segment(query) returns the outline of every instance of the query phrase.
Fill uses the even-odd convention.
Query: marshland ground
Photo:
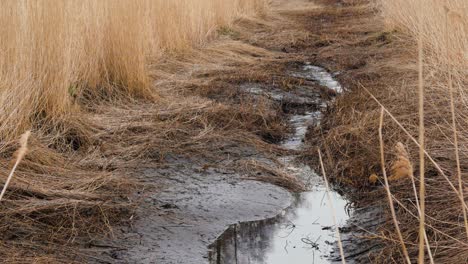
[[[346,196],[358,207],[383,205],[383,221],[377,230],[355,240],[368,240],[379,245],[367,253],[363,263],[404,263],[406,251],[411,262],[417,263],[418,254],[421,196],[415,194],[420,185],[418,79],[418,38],[422,42],[425,132],[425,203],[426,263],[468,263],[464,193],[466,138],[466,102],[464,94],[468,20],[466,2],[457,0],[445,3],[417,1],[317,0],[271,1],[201,1],[199,6],[182,0],[176,3],[143,1],[129,9],[124,0],[118,6],[104,0],[97,7],[93,1],[49,6],[47,1],[20,5],[14,1],[4,2],[3,31],[1,59],[0,176],[8,175],[19,135],[28,129],[32,130],[28,153],[18,168],[4,199],[0,203],[0,257],[7,263],[122,262],[129,259],[138,262],[158,260],[162,263],[189,260],[206,261],[205,247],[223,231],[223,227],[255,211],[258,217],[271,217],[277,207],[287,207],[292,192],[302,191],[301,182],[284,172],[275,159],[287,151],[276,144],[292,132],[287,118],[292,112],[318,105],[297,99],[279,103],[268,96],[254,97],[245,93],[243,84],[258,84],[267,89],[292,92],[300,97],[329,102],[320,125],[308,128],[306,148],[295,154],[318,169],[317,148],[324,154],[324,168],[335,187],[346,191]],[[305,83],[311,90],[303,93],[304,79],[288,75],[305,62],[339,73],[336,77],[347,90],[332,101],[336,94],[315,83]],[[202,229],[191,233],[168,231],[170,225],[190,226],[200,222]],[[383,171],[387,171],[395,214],[391,215],[384,185]],[[188,20],[167,20],[153,16],[162,10],[172,18],[183,13]],[[225,211],[209,212],[213,205],[233,204],[232,215]],[[169,243],[175,236],[182,243],[175,247]],[[384,147],[384,162],[382,167],[380,139]],[[47,28],[50,24],[64,25],[54,30]],[[69,35],[71,27],[82,34]],[[419,23],[417,11],[425,16]],[[396,217],[401,239],[394,223]],[[149,21],[157,21],[156,30]],[[185,245],[197,240],[189,249]]]

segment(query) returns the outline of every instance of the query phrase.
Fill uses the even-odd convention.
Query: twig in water
[[[287,234],[288,235],[282,236],[279,237],[284,238],[289,237],[296,228],[296,225],[292,222],[288,220],[288,223],[285,225],[280,227],[286,229],[288,229],[291,231]]]
[[[313,240],[308,236],[306,237],[301,238],[301,242],[303,242],[305,244],[310,246],[310,248],[315,250],[320,251],[318,243],[317,244],[318,240],[322,237],[320,235],[315,241],[311,241]]]
[[[287,248],[289,244],[287,239],[285,243],[284,249],[287,254],[289,253],[287,249]]]
[[[331,211],[333,222],[336,231],[338,243],[339,248],[342,262],[342,264],[346,264],[343,247],[342,245],[340,233],[339,228],[337,224],[336,218],[335,211],[333,207],[332,200],[330,194],[328,182],[325,171],[322,159],[322,157],[320,149],[318,149],[318,153],[321,167],[325,183],[327,197],[329,202],[329,204]]]

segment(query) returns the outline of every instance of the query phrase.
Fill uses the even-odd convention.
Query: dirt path
[[[127,246],[128,251],[115,250],[110,253],[116,263],[206,263],[208,256],[208,246],[224,230],[227,225],[241,221],[259,219],[276,215],[281,209],[289,205],[291,198],[290,192],[270,184],[253,181],[241,180],[241,175],[229,170],[196,168],[187,161],[180,160],[173,163],[179,164],[165,169],[149,170],[142,172],[148,181],[158,186],[168,186],[161,190],[149,194],[136,212],[137,219],[133,223],[132,227],[124,231],[122,235],[124,239],[116,244]]]
[[[179,153],[170,153],[160,165],[143,167],[134,174],[144,187],[130,199],[140,202],[127,223],[114,230],[114,240],[97,242],[93,249],[100,254],[91,262],[108,263],[221,263],[266,263],[237,258],[237,245],[234,259],[225,256],[230,254],[216,248],[230,247],[213,244],[231,224],[255,223],[287,214],[285,210],[297,201],[293,196],[294,192],[308,190],[320,191],[324,195],[324,189],[312,189],[307,183],[313,182],[315,187],[321,186],[319,178],[307,165],[315,157],[318,135],[310,140],[320,129],[321,114],[330,111],[335,97],[345,89],[335,79],[347,86],[347,70],[361,67],[364,62],[360,58],[351,56],[332,58],[323,56],[335,42],[325,28],[347,22],[335,20],[335,12],[346,10],[346,1],[298,1],[293,5],[286,1],[274,1],[275,18],[241,21],[226,33],[227,38],[268,51],[274,55],[257,58],[255,63],[237,63],[226,70],[210,70],[198,75],[196,71],[191,76],[197,80],[194,85],[183,84],[182,90],[189,95],[211,100],[217,103],[236,107],[236,111],[243,109],[246,104],[263,117],[262,111],[268,112],[269,119],[238,130],[225,130],[223,136],[233,140],[234,134],[248,130],[250,134],[245,135],[262,141],[228,141],[214,144],[210,141],[202,146],[215,155],[186,156]],[[348,263],[364,263],[369,261],[369,251],[376,251],[380,244],[357,238],[374,232],[381,222],[383,216],[379,201],[359,203],[370,200],[354,195],[346,195],[341,205],[345,210],[348,200],[359,217],[351,216],[347,223],[341,223]],[[321,264],[340,260],[336,247],[336,238],[324,239],[319,243],[320,236],[304,240],[306,235],[298,237],[299,241],[312,241],[308,245],[318,249]],[[326,230],[325,235],[333,237],[332,223],[320,223],[320,229]],[[309,140],[308,146],[304,141],[307,132]],[[309,261],[308,256],[302,255],[301,260]],[[243,118],[234,113],[233,120]],[[323,211],[328,209],[326,205],[317,210]],[[284,223],[285,217],[281,219],[275,223]],[[320,195],[312,198],[316,202]],[[309,122],[301,122],[305,117]],[[305,8],[297,9],[301,4]]]
[[[298,153],[303,150],[305,135],[309,126],[317,126],[322,112],[327,106],[327,101],[321,97],[321,92],[329,90],[331,94],[342,89],[324,69],[294,63],[282,74],[301,79],[303,84],[290,91],[279,89],[268,83],[244,83],[239,85],[241,94],[260,100],[270,100],[287,108],[288,125],[292,132],[278,147],[284,150],[284,154],[273,156],[258,151],[252,146],[228,146],[208,167],[198,164],[208,164],[208,160],[203,159],[199,160],[178,158],[171,158],[163,167],[143,170],[138,178],[148,187],[153,186],[152,190],[140,192],[133,199],[142,201],[134,214],[135,218],[129,227],[122,227],[116,235],[121,238],[111,243],[119,248],[104,253],[109,262],[118,263],[211,263],[256,263],[250,260],[238,261],[227,257],[228,252],[210,252],[209,247],[229,226],[236,223],[261,221],[280,217],[287,208],[295,209],[298,205],[291,192],[285,189],[264,181],[275,181],[259,171],[254,177],[248,172],[241,173],[235,166],[247,162],[253,166],[263,166],[279,167],[286,178],[281,181],[297,185],[297,189],[310,190],[311,195],[309,199],[317,204],[313,209],[321,205],[320,212],[315,211],[317,225],[312,225],[318,238],[323,227],[325,237],[316,244],[328,249],[323,255],[336,250],[327,243],[334,244],[333,229],[328,228],[332,223],[327,205],[321,202],[325,194],[322,180],[309,167],[295,162]],[[336,205],[344,210],[347,202],[341,198],[336,198]],[[307,250],[297,255],[308,264],[309,254]],[[302,248],[301,233],[294,242]],[[310,215],[305,215],[305,219],[293,221],[309,222]],[[256,253],[261,248],[250,251]],[[222,259],[213,256],[223,255]],[[344,219],[348,218],[343,210]],[[255,177],[261,180],[255,182]],[[291,245],[291,250],[297,246]],[[259,240],[254,237],[252,241]],[[261,255],[266,254],[267,249]]]

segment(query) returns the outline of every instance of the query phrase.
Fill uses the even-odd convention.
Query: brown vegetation
[[[309,134],[309,138],[326,150],[324,162],[334,182],[362,190],[354,195],[364,204],[366,195],[379,196],[383,205],[387,204],[384,189],[369,185],[369,175],[382,171],[380,156],[378,131],[381,111],[383,106],[385,115],[382,133],[385,149],[385,166],[397,171],[402,180],[389,182],[397,220],[412,263],[418,259],[420,196],[415,196],[420,174],[418,151],[418,76],[417,19],[411,23],[401,22],[396,14],[392,13],[386,17],[398,27],[389,27],[378,14],[378,7],[366,1],[325,1],[328,5],[313,14],[303,16],[311,26],[310,31],[318,35],[316,44],[321,46],[317,52],[316,62],[341,73],[340,80],[349,91],[336,101],[335,107],[328,113],[321,129]],[[425,12],[437,10],[437,16],[426,15],[424,22],[424,66],[423,71],[425,94],[424,120],[425,130],[425,146],[423,154],[426,159],[425,169],[426,181],[425,229],[431,254],[424,254],[427,262],[433,257],[435,263],[465,263],[468,257],[463,209],[465,203],[460,200],[461,192],[467,192],[465,188],[459,189],[458,172],[464,180],[466,173],[462,170],[468,166],[463,160],[467,142],[463,135],[466,124],[463,86],[466,80],[461,68],[456,68],[463,60],[457,60],[447,65],[443,55],[447,47],[443,39],[446,32],[443,17],[443,6],[432,7],[426,3]],[[386,247],[371,254],[372,263],[401,263],[405,261],[402,246],[396,232],[389,211],[388,222],[374,238],[384,242]],[[456,40],[463,34],[455,29],[450,31],[450,42],[454,43],[454,52],[465,45],[466,37]],[[455,123],[452,122],[449,76],[453,79],[459,89],[454,89]],[[418,8],[403,7],[390,10],[408,16],[408,12],[418,12]],[[387,4],[411,5],[419,1],[381,1]],[[454,1],[449,9],[459,13],[463,9],[454,7],[466,2]],[[391,150],[397,142],[401,142],[407,149],[408,156],[399,148]],[[454,143],[454,123],[457,127],[458,145]],[[411,25],[409,31],[400,25]],[[457,161],[462,169],[457,171]],[[457,159],[457,148],[461,159]],[[406,177],[411,175],[414,168],[414,177]]]

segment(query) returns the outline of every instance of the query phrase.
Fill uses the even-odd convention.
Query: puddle
[[[291,125],[295,130],[294,134],[283,141],[282,146],[287,149],[295,150],[299,150],[303,146],[306,133],[307,133],[307,129],[310,125],[314,125],[318,123],[320,118],[321,113],[318,110],[313,112],[307,112],[303,114],[297,114],[290,117],[289,121]]]
[[[336,239],[335,228],[331,225],[333,221],[325,194],[325,189],[319,185],[310,191],[297,195],[294,203],[280,215],[274,218],[250,222],[244,222],[233,225],[224,233],[213,246],[210,258],[210,263],[215,264],[228,263],[251,264],[277,264],[292,263],[297,264],[308,263],[331,263],[330,257],[336,249],[335,243]],[[349,215],[347,211],[347,201],[338,194],[333,192],[332,196],[336,214],[337,223],[341,226],[345,225]]]
[[[280,91],[275,91],[275,90],[267,92],[263,89],[261,87],[249,84],[243,84],[245,85],[241,85],[241,89],[242,89],[248,93],[256,95],[266,95],[270,97],[275,100],[280,101],[284,99],[285,95],[285,94]]]
[[[211,264],[277,264],[292,263],[296,264],[325,263],[332,263],[337,250],[336,244],[337,240],[330,207],[326,198],[326,190],[322,178],[318,175],[307,165],[296,162],[296,156],[286,156],[279,159],[289,173],[303,180],[308,188],[307,192],[297,194],[292,205],[276,217],[258,221],[244,222],[232,225],[211,245],[209,257]],[[308,126],[316,124],[320,121],[321,115],[320,111],[307,111],[303,113],[292,115],[289,120],[291,125],[294,129],[295,133],[283,141],[281,146],[287,149],[300,150],[303,146]],[[302,70],[291,74],[294,76],[314,81],[339,93],[343,91],[342,86],[334,79],[332,75],[322,68],[305,63]],[[336,192],[332,192],[331,195],[337,223],[341,227],[346,225],[351,213],[346,199]],[[267,92],[259,87],[250,86],[247,91],[253,94],[266,94],[277,100],[281,100],[285,96],[276,92]]]
[[[312,65],[307,62],[303,67],[301,72],[296,72],[292,73],[293,76],[310,80],[317,81],[321,85],[333,90],[334,90],[338,93],[343,93],[343,88],[340,83],[333,78],[333,75],[323,68],[318,66]]]

